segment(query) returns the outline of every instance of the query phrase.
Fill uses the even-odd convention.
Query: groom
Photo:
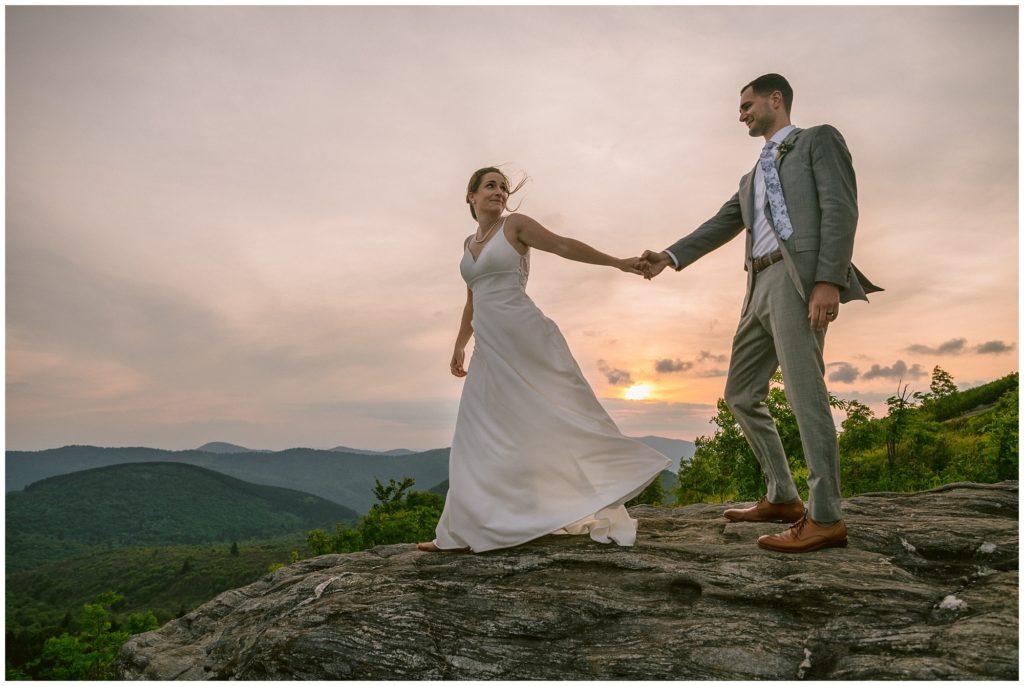
[[[840,507],[838,446],[824,379],[823,344],[828,325],[838,317],[839,304],[856,299],[867,300],[866,293],[882,290],[869,282],[851,263],[858,214],[854,171],[844,138],[829,124],[801,130],[789,122],[793,91],[785,77],[767,73],[740,89],[739,119],[752,137],[763,137],[766,143],[753,169],[739,180],[739,189],[713,217],[663,252],[645,251],[646,278],[653,278],[670,264],[678,271],[732,239],[745,228],[747,288],[734,341],[724,397],[767,477],[767,494],[750,508],[725,510],[725,518],[739,522],[793,522],[787,532],[759,537],[758,546],[780,552],[805,552],[829,546],[846,546],[847,534]],[[805,509],[795,486],[776,426],[764,402],[772,375],[781,366],[787,398],[796,417],[808,470],[809,502]]]

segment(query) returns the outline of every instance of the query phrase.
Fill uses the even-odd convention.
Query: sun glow
[[[651,386],[647,384],[636,384],[626,389],[625,394],[625,398],[629,400],[643,400],[648,398],[651,393]]]

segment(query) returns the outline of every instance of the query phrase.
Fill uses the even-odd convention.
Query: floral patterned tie
[[[773,152],[776,145],[775,141],[769,141],[765,144],[759,159],[759,163],[764,176],[766,187],[766,193],[769,203],[775,231],[782,240],[786,240],[792,235],[793,229],[785,202],[778,173],[774,163],[774,157]]]

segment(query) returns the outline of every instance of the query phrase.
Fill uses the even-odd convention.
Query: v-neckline
[[[504,224],[507,216],[500,220],[500,226],[497,232],[484,242],[483,246],[480,250],[480,252],[475,258],[470,247],[471,243],[467,243],[466,249],[472,260],[473,264],[477,263],[485,250],[492,241],[496,239],[497,233],[504,233]]]

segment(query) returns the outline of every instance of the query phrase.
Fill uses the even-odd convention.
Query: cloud
[[[627,371],[610,367],[605,360],[602,359],[597,361],[598,368],[606,377],[609,384],[614,385],[628,385],[633,383],[631,374]]]
[[[846,362],[836,362],[828,364],[828,366],[837,368],[829,374],[828,380],[832,382],[847,383],[853,383],[860,375],[859,369]]]
[[[725,370],[718,368],[709,370],[703,371],[697,375],[700,377],[708,378],[725,377],[729,373]]]
[[[875,363],[868,371],[863,374],[863,378],[866,380],[877,378],[894,378],[898,379],[907,378],[914,378],[927,376],[927,372],[922,369],[918,363],[909,368],[903,360],[898,360],[890,367],[882,367]]]
[[[728,360],[727,356],[723,354],[714,354],[706,350],[701,350],[694,361],[686,361],[678,359],[664,358],[655,361],[655,370],[660,373],[685,372],[693,369],[696,364],[701,364],[705,362],[724,363]],[[711,376],[723,376],[726,372],[716,369],[697,374],[702,377]]]
[[[954,355],[962,353],[965,348],[966,342],[966,338],[956,338],[945,342],[934,348],[925,345],[917,344],[909,346],[906,350],[913,353],[929,355]]]
[[[1008,344],[997,340],[993,340],[976,346],[974,350],[977,354],[1000,354],[1010,352],[1015,348],[1015,344],[1011,343]]]
[[[666,373],[682,371],[686,371],[690,369],[694,366],[694,363],[685,361],[666,358],[655,361],[655,370],[660,373]]]
[[[704,362],[709,360],[713,362],[723,363],[727,360],[727,356],[723,354],[716,355],[709,352],[709,351],[701,350],[697,360],[699,362]]]

